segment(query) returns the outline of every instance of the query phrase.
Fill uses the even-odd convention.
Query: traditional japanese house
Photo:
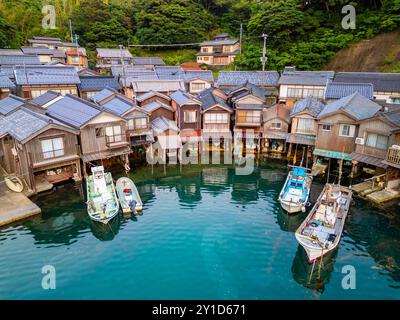
[[[151,121],[151,126],[153,133],[155,143],[150,145],[150,153],[157,159],[160,164],[164,164],[168,162],[173,163],[177,163],[180,156],[180,151],[182,148],[182,143],[181,139],[179,135],[179,129],[177,126],[175,121],[167,118],[163,116],[160,116]]]
[[[5,99],[0,100],[0,117],[8,115],[10,113],[21,106],[27,101],[24,99],[11,94],[4,98]]]
[[[263,120],[262,147],[262,152],[270,153],[279,155],[286,152],[286,142],[288,135],[290,123],[290,108],[283,104],[275,104],[274,106],[264,109],[262,115]]]
[[[373,89],[373,85],[368,83],[347,83],[335,82],[331,82],[327,85],[324,97],[324,102],[329,103],[335,101],[348,96],[356,92],[365,97],[371,100],[375,99],[374,98]]]
[[[279,80],[279,103],[286,103],[289,107],[293,107],[294,103],[299,100],[312,96],[323,101],[327,84],[334,78],[334,71],[295,71],[291,69],[286,69],[282,74]]]
[[[125,64],[126,65],[132,64],[132,56],[128,49],[123,49],[101,48],[96,48],[97,56],[96,55],[97,62],[96,69],[101,70],[109,70],[112,66]]]
[[[121,90],[121,87],[117,81],[113,76],[79,76],[80,80],[80,84],[78,86],[79,94],[81,98],[87,99],[91,99],[95,95],[106,88],[111,88],[115,90]]]
[[[161,101],[157,99],[153,101],[145,104],[142,104],[141,107],[145,110],[150,113],[150,123],[154,120],[159,117],[163,117],[170,120],[175,121],[175,111],[172,106]]]
[[[260,86],[255,85],[247,81],[246,82],[236,87],[229,91],[228,95],[228,99],[231,103],[254,104],[262,104],[266,106],[266,107],[274,105],[276,102],[276,97],[273,91],[264,88]]]
[[[159,92],[154,91],[150,91],[140,96],[136,97],[136,101],[139,106],[143,106],[150,103],[155,101],[159,101],[167,105],[170,105],[171,103],[171,98],[167,95],[163,94]]]
[[[202,124],[202,135],[204,147],[210,150],[219,149],[217,150],[230,148],[232,144],[231,121],[231,117],[233,113],[233,109],[227,102],[227,95],[218,89],[213,87],[211,87],[198,94],[198,98],[201,102]]]
[[[59,92],[63,94],[70,94],[77,95],[78,93],[77,85],[80,84],[80,80],[74,66],[49,66],[45,65],[41,66],[30,66],[20,65],[15,67],[15,80],[17,87],[17,91],[18,95],[27,99],[33,99],[41,95],[50,90]]]
[[[83,48],[74,48],[74,47],[65,51],[65,56],[66,62],[68,65],[72,65],[76,67],[77,68],[87,68],[88,66],[88,60],[86,52],[87,51]]]
[[[306,160],[309,157],[311,152],[315,146],[316,141],[316,137],[318,133],[318,116],[325,106],[325,104],[315,97],[310,96],[302,100],[296,101],[290,113],[291,121],[291,130],[286,141],[289,143],[288,156],[289,158],[292,153],[296,154],[298,150],[308,150]]]
[[[228,39],[229,35],[227,34],[223,34],[215,37],[213,41],[205,41],[200,44],[200,51],[197,55],[197,62],[202,64],[222,66],[232,64],[237,54],[239,54],[240,48],[240,44],[238,39]]]
[[[334,82],[359,83],[367,83],[373,85],[374,93],[374,98],[377,100],[381,100],[385,101],[389,103],[398,104],[400,103],[400,73],[390,73],[368,72],[339,72],[335,74]]]
[[[52,188],[53,184],[72,179],[76,181],[81,179],[80,155],[78,144],[78,137],[79,131],[41,113],[35,112],[23,107],[21,107],[0,120],[0,162],[7,172],[15,174],[22,178],[26,183],[32,194],[47,190]]]
[[[218,73],[218,78],[215,86],[224,91],[227,90],[229,91],[240,86],[241,86],[247,82],[252,84],[263,88],[269,90],[274,91],[275,96],[278,96],[279,78],[279,73],[276,71],[222,71]]]
[[[41,64],[47,64],[53,61],[66,62],[66,59],[64,51],[62,51],[54,49],[49,49],[48,47],[44,46],[38,46],[32,47],[28,46],[30,47],[21,47],[22,52],[27,55],[35,55],[38,57]]]
[[[150,69],[155,67],[158,66],[163,66],[166,64],[165,63],[161,58],[157,57],[134,57],[132,60],[132,65],[146,68]]]
[[[145,146],[149,145],[153,140],[150,123],[150,114],[151,113],[136,105],[135,102],[120,93],[114,89],[108,88],[102,91],[91,99],[98,103],[103,108],[123,118],[127,121],[126,132],[132,147]]]
[[[318,114],[318,132],[314,151],[314,155],[329,159],[330,158],[351,161],[350,154],[354,151],[355,145],[355,138],[358,133],[358,123],[363,120],[370,118],[377,114],[381,107],[374,102],[356,92],[356,93],[326,105],[324,109]]]
[[[383,163],[387,156],[389,147],[395,144],[393,132],[400,128],[400,124],[399,120],[400,110],[396,110],[389,112],[379,112],[375,115],[369,118],[359,121],[358,126],[359,124],[358,134],[355,140],[355,150],[351,153],[350,157],[353,163],[353,172],[357,173],[361,166],[373,169],[387,169],[387,164]]]
[[[181,90],[178,90],[170,96],[172,100],[171,104],[175,112],[175,119],[179,129],[180,129],[180,135],[182,142],[191,142],[191,148],[195,153],[196,149],[198,152],[198,147],[201,140],[201,101],[191,94]]]
[[[111,164],[115,162],[123,164],[125,170],[129,171],[129,161],[128,156],[131,152],[130,143],[127,137],[126,130],[126,120],[123,118],[91,102],[77,97],[73,95],[67,95],[51,102],[47,107],[47,115],[60,121],[80,131],[80,136],[81,158],[83,162],[83,173],[86,177],[88,166],[97,163]]]
[[[396,124],[397,128],[391,130],[391,134],[389,140],[389,147],[386,158],[383,162],[383,164],[387,165],[387,174],[386,179],[387,181],[385,190],[389,192],[389,200],[399,196],[400,192],[400,112],[396,111],[389,113],[386,115],[392,124]]]
[[[15,85],[10,79],[7,75],[0,72],[0,99],[2,99],[6,97],[15,91],[16,87]]]
[[[185,80],[186,88],[187,91],[193,94],[200,93],[200,92],[213,86],[214,81],[212,71],[210,70],[203,70],[199,71],[185,71],[185,77],[184,75]]]

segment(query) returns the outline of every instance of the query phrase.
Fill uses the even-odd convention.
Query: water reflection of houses
[[[232,187],[232,191],[231,195],[233,200],[243,204],[249,204],[254,201],[257,201],[259,197],[258,193],[259,189],[259,171],[254,171],[249,175],[239,175],[235,174],[233,177]]]
[[[206,191],[214,196],[224,193],[228,189],[227,185],[229,184],[229,169],[225,167],[212,167],[208,168],[202,168],[202,189]]]
[[[178,180],[175,185],[180,202],[189,205],[190,207],[194,207],[200,202],[202,198],[201,191],[201,173],[195,172],[196,173],[185,174],[182,179]]]

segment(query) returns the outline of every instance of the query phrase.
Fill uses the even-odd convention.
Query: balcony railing
[[[119,146],[127,143],[126,135],[123,135],[121,134],[119,135],[105,136],[106,140],[106,146],[110,148],[111,147]]]
[[[389,162],[400,165],[400,150],[396,149],[391,147],[391,148],[388,149],[387,158],[386,160]]]

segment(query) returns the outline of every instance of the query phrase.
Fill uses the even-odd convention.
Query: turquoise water
[[[310,267],[305,260],[304,253],[295,240],[294,232],[306,214],[289,217],[278,207],[277,198],[285,178],[288,167],[278,163],[262,164],[251,176],[237,176],[231,167],[167,167],[165,173],[163,168],[137,168],[133,176],[144,201],[144,210],[141,216],[115,219],[110,227],[93,223],[87,216],[81,186],[69,185],[35,199],[44,211],[42,215],[0,230],[0,299],[235,299],[400,299],[400,219],[388,218],[381,214],[399,214],[393,210],[387,211],[375,208],[359,200],[354,201],[339,250],[325,260],[319,281],[315,273],[308,285]],[[43,290],[41,284],[43,275],[41,271],[44,265],[53,265],[56,271],[56,290]],[[356,290],[342,290],[342,268],[347,265],[355,266],[356,273]],[[311,199],[316,199],[323,183],[314,182]]]

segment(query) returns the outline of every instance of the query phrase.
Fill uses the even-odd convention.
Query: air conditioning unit
[[[392,147],[391,148],[396,150],[400,150],[400,145],[392,145]]]
[[[364,138],[356,138],[355,143],[359,145],[364,145],[365,143],[365,142]]]

